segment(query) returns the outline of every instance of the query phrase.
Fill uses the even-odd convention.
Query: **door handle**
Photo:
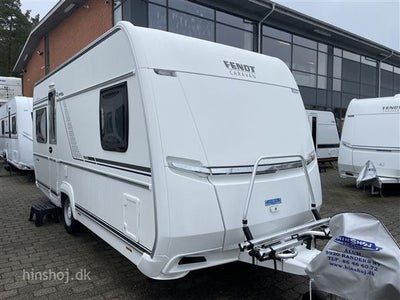
[[[52,153],[53,152],[53,148],[51,147],[49,147],[49,153]]]

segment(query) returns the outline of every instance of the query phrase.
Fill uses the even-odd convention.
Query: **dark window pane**
[[[376,86],[367,85],[363,84],[361,84],[361,89],[360,93],[362,97],[376,97],[377,95],[377,90]]]
[[[214,10],[185,0],[169,0],[169,7],[177,9],[198,16],[214,20]]]
[[[360,89],[360,84],[358,83],[346,81],[342,81],[342,90],[344,93],[348,93],[356,95],[359,95]]]
[[[254,23],[251,22],[251,21],[228,14],[217,11],[216,14],[216,18],[217,22],[225,23],[226,24],[243,29],[253,32],[254,28]]]
[[[355,98],[359,98],[359,96],[354,94],[342,93],[342,108],[348,109],[347,108],[351,100]]]
[[[361,64],[361,83],[363,83],[371,85],[376,85],[377,83],[377,70],[376,68],[365,64]]]
[[[319,89],[317,89],[317,106],[320,108],[326,108],[327,106],[327,90]]]
[[[382,87],[386,89],[393,89],[393,77],[394,73],[389,71],[383,70],[381,68],[381,87]]]
[[[48,96],[49,106],[49,140],[50,144],[55,144],[57,143],[57,139],[56,120],[56,104],[55,97],[56,93],[53,89],[53,91],[49,92]]]
[[[12,122],[12,131],[11,129],[12,134],[17,134],[17,127],[16,120],[16,116],[13,116],[12,119],[11,124]]]
[[[305,72],[316,73],[317,57],[317,52],[313,50],[298,46],[294,45],[293,48],[293,61],[292,66],[294,70],[305,71]]]
[[[394,74],[394,87],[395,91],[398,91],[396,92],[400,91],[400,74]]]
[[[271,27],[265,26],[263,26],[263,34],[269,36],[269,37],[273,37],[287,42],[291,42],[291,34],[287,33],[287,32],[276,29]]]
[[[214,22],[210,21],[190,15],[183,13],[178,12],[170,9],[169,12],[169,31],[176,33],[198,38],[211,41],[214,41]]]
[[[309,48],[316,49],[317,49],[317,42],[304,38],[299,36],[293,35],[293,43],[296,44],[304,46]]]
[[[316,89],[307,87],[300,86],[299,89],[305,106],[309,108],[315,108],[316,102]]]
[[[351,60],[345,59],[343,59],[342,67],[343,69],[343,79],[353,81],[360,81],[360,63]]]
[[[167,16],[165,7],[161,7],[157,5],[149,4],[149,27],[152,28],[164,30],[167,30],[167,20],[166,16]]]
[[[301,86],[313,87],[314,89],[316,86],[316,75],[311,74],[302,72],[294,71],[292,72],[298,85]]]
[[[246,31],[221,24],[216,23],[216,42],[252,51],[253,49],[253,34],[247,31]]]
[[[263,39],[262,50],[263,54],[269,55],[272,56],[277,57],[284,61],[290,69],[291,63],[291,44],[288,43],[283,41],[280,41],[270,38],[264,36]]]
[[[125,152],[128,147],[128,129],[129,125],[128,116],[128,102],[127,87],[126,82],[113,87],[101,90],[100,93],[100,136],[102,148],[107,151]]]
[[[381,88],[380,95],[382,97],[388,96],[392,96],[394,95],[394,91],[391,89]]]
[[[47,109],[45,108],[41,108],[43,109],[36,110],[35,124],[36,132],[36,141],[39,143],[47,143]]]
[[[339,92],[333,92],[332,95],[332,107],[336,108],[340,108],[341,106],[341,93]]]

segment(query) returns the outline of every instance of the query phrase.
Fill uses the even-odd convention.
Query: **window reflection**
[[[187,14],[175,11],[170,9],[168,16],[168,27],[170,32],[177,33],[210,41],[214,41],[214,29],[213,22],[197,17]]]
[[[253,34],[250,32],[242,30],[221,24],[217,23],[216,26],[216,42],[240,48],[249,50],[253,50]]]
[[[279,58],[284,61],[289,68],[291,67],[291,44],[288,43],[284,41],[276,40],[271,38],[265,37],[263,37],[262,52],[267,55],[273,56]]]
[[[302,47],[295,45],[293,47],[293,61],[292,66],[294,70],[305,71],[305,72],[316,73],[317,57],[317,52],[313,50]]]

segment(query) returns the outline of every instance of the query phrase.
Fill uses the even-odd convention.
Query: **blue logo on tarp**
[[[375,243],[370,242],[348,237],[346,236],[337,236],[334,241],[339,244],[355,249],[370,251],[379,251],[383,248],[375,245]]]
[[[273,198],[275,199],[271,199],[265,200],[265,206],[270,206],[280,204],[282,203],[281,198]]]

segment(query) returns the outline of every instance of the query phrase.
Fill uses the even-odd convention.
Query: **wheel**
[[[80,225],[78,221],[74,219],[72,212],[72,208],[70,202],[68,198],[66,198],[63,203],[62,212],[63,210],[63,222],[65,229],[69,234],[73,234],[78,232],[80,228],[79,229]]]

